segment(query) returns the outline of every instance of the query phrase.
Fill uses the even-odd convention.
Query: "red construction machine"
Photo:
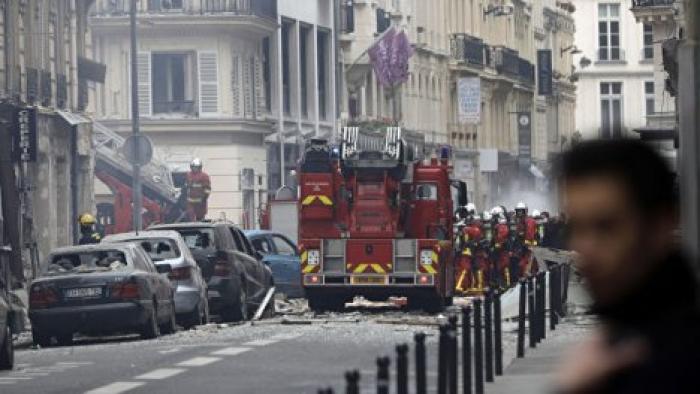
[[[357,128],[343,128],[340,146],[333,149],[325,140],[312,140],[307,146],[300,162],[298,212],[302,278],[311,309],[318,311],[340,309],[356,295],[377,301],[393,296],[407,297],[409,307],[437,311],[453,302],[455,260],[453,220],[455,204],[466,205],[466,184],[449,179],[452,171],[448,151],[442,152],[441,157],[424,158],[425,143],[422,136],[403,133],[400,128],[391,127],[381,132],[361,131]]]

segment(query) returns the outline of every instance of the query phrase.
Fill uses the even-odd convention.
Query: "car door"
[[[251,255],[255,255],[253,250],[244,234],[240,230],[233,226],[229,227],[238,248],[244,252],[239,253],[239,257],[245,266],[247,271],[247,285],[248,297],[255,303],[259,303],[262,299],[266,290],[265,281],[265,277],[261,262]]]
[[[273,272],[276,270],[279,276],[279,281],[276,276],[276,282],[287,286],[286,294],[291,297],[298,297],[302,296],[301,277],[301,270],[297,247],[284,235],[274,233],[269,235],[269,241],[274,248],[275,252],[273,256],[275,268]]]
[[[152,286],[154,294],[159,305],[169,305],[171,302],[172,284],[165,274],[158,273],[156,266],[145,251],[141,248],[136,248],[136,267],[144,272]],[[163,313],[168,309],[160,309],[159,312]]]

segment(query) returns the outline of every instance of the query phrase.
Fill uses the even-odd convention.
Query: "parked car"
[[[176,329],[174,298],[174,288],[165,274],[170,272],[168,265],[156,266],[141,246],[134,243],[125,243],[68,247],[55,250],[49,256],[39,278],[32,282],[29,293],[30,305],[29,315],[34,343],[43,347],[51,345],[51,341],[54,337],[59,345],[71,345],[75,333],[94,335],[128,332],[138,332],[144,339],[155,338],[162,333],[173,333]]]
[[[207,295],[207,284],[202,275],[202,271],[196,262],[183,238],[177,231],[142,231],[137,234],[133,232],[107,236],[103,239],[102,243],[129,242],[137,242],[147,252],[156,266],[167,265],[171,268],[168,276],[176,287],[174,299],[178,323],[188,329],[200,324],[207,324],[209,320],[209,311]]]
[[[271,270],[255,257],[255,252],[244,234],[234,225],[222,222],[203,222],[201,223],[182,223],[153,226],[152,230],[174,230],[180,233],[200,266],[208,283],[209,306],[212,312],[220,314],[224,321],[237,321],[246,320],[256,311],[263,301],[268,291],[273,285]],[[267,309],[267,314],[273,313],[273,309]],[[271,302],[269,308],[275,308]]]
[[[248,230],[244,232],[252,244],[259,258],[271,269],[277,292],[282,293],[291,298],[299,298],[304,297],[304,293],[301,283],[301,268],[300,259],[297,247],[291,240],[282,234],[265,230]]]
[[[12,334],[13,320],[15,316],[12,309],[10,289],[9,249],[0,247],[0,370],[8,370],[13,368],[14,364],[14,351]]]

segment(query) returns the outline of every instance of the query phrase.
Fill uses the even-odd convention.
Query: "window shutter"
[[[241,117],[242,113],[241,106],[241,97],[240,99],[241,91],[240,64],[240,58],[238,55],[234,55],[232,61],[232,76],[231,74],[232,93],[233,113],[235,117]]]
[[[250,58],[246,58],[243,63],[243,72],[244,110],[246,118],[253,118],[253,108],[252,81],[251,74],[252,70]]]
[[[263,115],[263,110],[266,105],[265,91],[264,86],[263,75],[262,62],[260,57],[255,57],[255,86],[256,98],[255,115],[257,119],[261,119]]]
[[[217,52],[207,51],[198,53],[199,73],[199,110],[200,116],[213,115],[218,114],[218,75]]]
[[[140,116],[144,116],[148,117],[152,115],[151,64],[151,52],[138,52],[137,57],[138,96],[139,112]]]

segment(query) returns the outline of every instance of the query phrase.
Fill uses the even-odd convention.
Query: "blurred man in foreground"
[[[699,393],[700,389],[697,368],[700,363],[700,321],[695,274],[680,252],[674,234],[678,226],[678,207],[673,175],[664,162],[649,146],[637,141],[618,140],[581,143],[566,154],[562,163],[562,188],[565,213],[568,217],[569,247],[579,254],[578,269],[585,279],[594,301],[594,310],[601,318],[601,327],[573,353],[560,372],[558,381],[562,393]]]

